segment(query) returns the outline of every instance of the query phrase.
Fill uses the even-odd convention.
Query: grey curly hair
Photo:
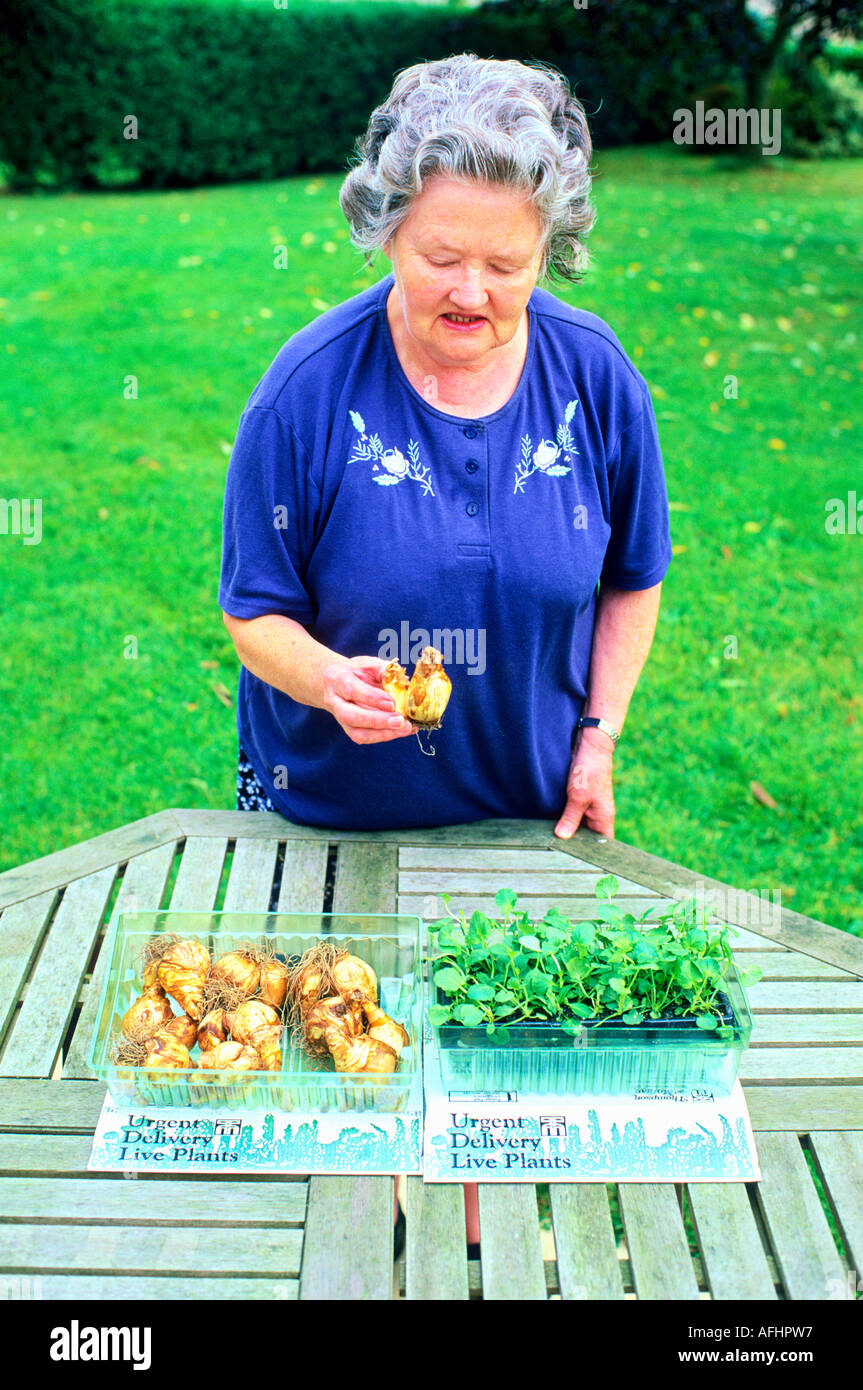
[[[584,110],[564,76],[548,64],[482,58],[465,53],[408,67],[398,74],[388,98],[372,112],[366,133],[356,141],[353,164],[342,185],[338,201],[351,229],[351,243],[365,253],[365,266],[372,264],[374,252],[384,246],[407,216],[426,179],[438,174],[498,184],[530,193],[542,224],[543,250],[538,279],[553,276],[575,283],[582,279],[588,260],[584,240],[596,217],[590,199],[592,145]]]

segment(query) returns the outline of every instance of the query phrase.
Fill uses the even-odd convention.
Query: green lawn
[[[784,905],[863,933],[863,618],[863,532],[828,535],[826,503],[856,490],[863,501],[860,393],[863,341],[860,310],[863,162],[798,163],[766,158],[743,167],[670,148],[612,151],[600,159],[592,270],[585,285],[563,295],[607,318],[653,389],[666,463],[676,555],[666,580],[657,636],[617,753],[617,836],[738,886],[781,895]],[[231,807],[235,772],[235,713],[216,692],[236,694],[237,664],[217,607],[221,506],[227,455],[247,395],[287,336],[324,309],[377,279],[348,244],[335,175],[274,184],[143,195],[5,197],[0,204],[4,257],[0,328],[3,463],[0,496],[43,499],[42,544],[0,534],[0,697],[5,733],[0,764],[0,870],[170,805]],[[752,781],[766,788],[777,809],[752,796]],[[273,267],[277,245],[288,247],[288,269]],[[129,376],[137,378],[137,400],[123,397]]]

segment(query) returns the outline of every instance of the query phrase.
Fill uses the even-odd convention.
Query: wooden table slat
[[[96,1080],[65,1080],[51,1081],[45,1078],[24,1078],[0,1077],[0,1129],[19,1131],[29,1130],[38,1133],[88,1131],[92,1134],[99,1116],[105,1093],[105,1086]]]
[[[753,1046],[763,1047],[787,1045],[806,1046],[821,1046],[825,1044],[863,1045],[863,1013],[842,1012],[833,1014],[800,1013],[800,1015],[755,1013],[751,1042]]]
[[[76,1005],[87,964],[99,932],[115,876],[115,868],[109,867],[74,882],[67,888],[28,985],[26,996],[10,1033],[0,1064],[0,1076],[49,1077],[53,1068]]]
[[[655,1300],[694,1300],[699,1298],[699,1290],[689,1250],[676,1190],[672,1184],[622,1183],[617,1188],[636,1296],[640,1299]]]
[[[809,1137],[815,1164],[832,1205],[849,1262],[863,1292],[863,1134],[831,1131],[812,1132]]]
[[[705,1275],[713,1300],[770,1300],[776,1298],[776,1291],[745,1185],[740,1183],[692,1183],[687,1188]]]
[[[318,913],[323,911],[328,857],[328,846],[327,842],[299,841],[291,840],[286,844],[278,906],[279,912]]]
[[[483,1296],[485,1300],[546,1300],[547,1294],[535,1186],[511,1183],[479,1184],[478,1194],[481,1246],[481,1265]]]
[[[556,1248],[556,1259],[561,1297],[566,1300],[618,1300],[624,1298],[623,1280],[606,1188],[601,1183],[554,1184],[549,1187],[552,1222]]]
[[[393,1290],[393,1267],[394,1186],[392,1177],[338,1176],[327,1175],[310,1177],[299,1297],[303,1300],[389,1300]]]
[[[20,1295],[45,1300],[69,1301],[76,1304],[89,1301],[107,1302],[148,1301],[187,1303],[191,1300],[202,1302],[242,1302],[258,1300],[274,1301],[295,1300],[298,1296],[299,1280],[295,1277],[259,1277],[241,1276],[230,1278],[199,1277],[195,1271],[188,1275],[177,1276],[167,1275],[128,1277],[121,1275],[101,1274],[97,1277],[86,1275],[45,1274],[30,1277],[32,1292]]]
[[[749,1083],[769,1081],[788,1082],[793,1080],[800,1082],[820,1081],[828,1083],[843,1079],[863,1084],[863,1047],[832,1048],[828,1047],[769,1047],[761,1048],[753,1046],[745,1052],[741,1060],[739,1075],[742,1082]]]
[[[784,980],[780,981],[760,981],[746,989],[752,1011],[764,1011],[800,1013],[809,1010],[838,1013],[843,1011],[856,1012],[863,1010],[863,982],[849,976],[848,978],[823,981]]]
[[[142,1223],[152,1226],[212,1226],[230,1230],[235,1226],[262,1225],[272,1228],[303,1224],[306,1206],[306,1183],[274,1180],[264,1184],[233,1179],[216,1188],[204,1180],[185,1181],[181,1186],[168,1176],[143,1182],[93,1174],[85,1178],[46,1179],[39,1177],[7,1177],[0,1187],[0,1222],[81,1222],[92,1224],[118,1221],[125,1225]]]
[[[469,1288],[466,1248],[464,1196],[461,1185],[423,1183],[421,1177],[407,1177],[405,1268],[406,1298],[413,1300],[467,1300]]]
[[[743,1088],[752,1127],[755,1132],[777,1132],[783,1131],[805,1133],[813,1129],[863,1130],[863,1085],[828,1085],[823,1083],[818,1085],[792,1084],[752,1085],[744,1084]]]
[[[269,907],[278,851],[278,840],[238,840],[235,849],[224,901],[224,912],[266,912]]]
[[[546,871],[553,868],[565,872],[593,875],[597,881],[604,872],[592,864],[569,855],[556,855],[551,847],[535,848],[504,847],[473,845],[468,847],[403,844],[399,850],[399,872],[421,870],[439,871],[474,870],[507,872],[511,870],[529,870]]]
[[[0,916],[0,1040],[4,1037],[15,1012],[23,987],[40,947],[46,926],[53,910],[58,894],[56,888],[8,907]]]
[[[670,893],[680,899],[697,891],[708,901],[722,902],[722,918],[745,927],[760,923],[765,916],[771,917],[760,930],[773,941],[863,976],[863,940],[837,928],[777,904],[769,914],[764,909],[774,905],[764,903],[760,895],[744,892],[722,882],[619,840],[608,840],[590,830],[578,829],[570,841],[557,841],[561,852],[576,854],[613,874],[620,870],[659,893]]]
[[[57,1177],[85,1175],[92,1147],[92,1128],[85,1134],[44,1134],[32,1132],[16,1133],[0,1132],[0,1177]]]
[[[393,845],[379,843],[368,845],[352,842],[339,844],[333,900],[333,913],[394,913],[401,910],[396,904],[397,848]]]
[[[188,911],[207,910],[213,907],[216,901],[228,845],[227,839],[190,838],[186,841],[171,899],[170,907],[174,911]]]
[[[824,1300],[829,1297],[831,1287],[844,1287],[845,1272],[823,1211],[797,1136],[792,1134],[772,1133],[759,1135],[757,1143],[762,1175],[756,1190],[787,1298]]]
[[[809,981],[832,980],[857,981],[858,977],[850,972],[808,956],[801,955],[791,951],[762,950],[748,950],[743,963],[747,969],[755,967],[762,969],[764,981],[792,980]],[[732,951],[737,950],[737,943],[732,939]]]
[[[98,1225],[79,1222],[72,1226],[19,1223],[0,1226],[0,1268],[9,1273],[112,1273],[136,1275],[180,1274],[188,1270],[217,1270],[222,1278],[238,1274],[299,1275],[303,1231],[293,1227],[260,1228],[239,1226],[227,1235],[224,1228],[181,1226]],[[177,1192],[174,1201],[182,1201],[182,1191]]]
[[[197,837],[268,838],[348,843],[389,844],[397,848],[402,845],[449,845],[461,847],[473,844],[485,849],[488,845],[543,848],[550,846],[555,821],[549,820],[493,819],[443,827],[370,831],[321,828],[293,823],[273,813],[176,808],[171,813],[184,835]]]
[[[174,844],[168,844],[152,850],[129,861],[114,908],[115,917],[119,913],[155,910],[159,908],[174,858]],[[83,1003],[62,1069],[64,1078],[91,1078],[93,1074],[88,1063],[104,979],[109,966],[106,932],[96,963],[91,981],[84,988],[82,994]]]
[[[182,833],[176,814],[170,810],[165,810],[4,872],[0,876],[0,907],[70,883],[104,868],[117,865],[135,856],[165,843],[175,843]]]
[[[503,886],[519,895],[519,902],[545,895],[565,895],[579,901],[598,903],[593,888],[603,875],[598,870],[586,871],[566,869],[547,864],[544,870],[529,867],[521,869],[513,868],[504,871],[496,868],[485,870],[478,866],[472,870],[462,869],[450,871],[445,869],[413,870],[399,866],[399,887],[401,893],[422,895],[446,892],[454,894],[487,895],[491,897]],[[634,882],[620,880],[621,887],[614,900],[627,910],[632,899],[646,899],[652,902],[660,901],[657,896]]]

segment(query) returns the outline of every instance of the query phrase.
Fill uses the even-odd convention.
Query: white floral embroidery
[[[523,491],[526,479],[537,471],[549,476],[561,476],[569,473],[572,456],[579,453],[574,444],[569,425],[578,403],[576,398],[567,404],[563,423],[557,425],[556,441],[543,438],[534,450],[530,434],[523,436],[521,446],[521,458],[516,467],[514,492]]]
[[[372,480],[379,485],[394,485],[407,478],[422,485],[424,495],[434,495],[430,470],[420,462],[418,443],[412,439],[407,444],[407,459],[399,448],[384,449],[380,436],[376,432],[368,436],[363,418],[356,410],[349,410],[349,416],[360,437],[354,444],[348,463],[373,460]]]

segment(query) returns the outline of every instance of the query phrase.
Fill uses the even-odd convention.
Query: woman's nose
[[[485,305],[488,299],[488,294],[483,282],[483,272],[479,269],[464,269],[460,273],[450,293],[450,298],[467,312],[476,312]]]

